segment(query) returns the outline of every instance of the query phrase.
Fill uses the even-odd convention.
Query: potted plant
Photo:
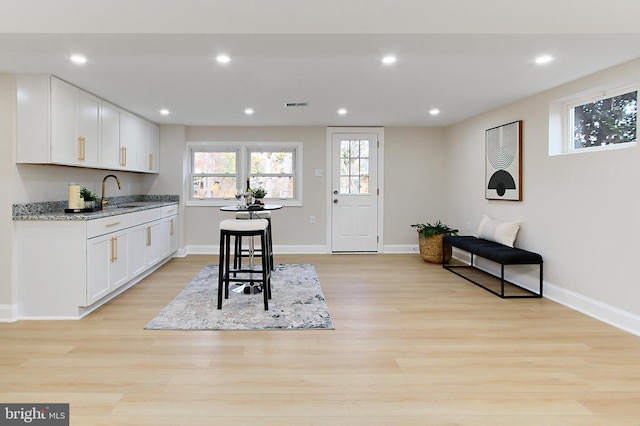
[[[250,189],[251,193],[251,194],[255,200],[256,204],[262,204],[262,199],[266,196],[267,192],[262,188],[258,188],[256,189]]]
[[[434,223],[418,224],[410,225],[416,228],[419,236],[419,243],[420,253],[425,261],[433,263],[441,263],[443,259],[443,240],[444,236],[453,236],[458,235],[458,229],[454,229],[439,220]],[[452,254],[452,247],[447,245],[444,249],[444,260],[446,264],[451,260]]]
[[[80,195],[83,199],[85,203],[85,207],[88,208],[94,208],[97,200],[97,196],[85,187],[82,187],[80,191]]]

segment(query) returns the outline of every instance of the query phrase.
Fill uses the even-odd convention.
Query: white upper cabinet
[[[159,129],[157,125],[144,121],[140,121],[139,126],[140,135],[137,153],[137,170],[150,173],[158,173],[159,141]]]
[[[159,129],[157,126],[83,90],[52,76],[32,75],[18,75],[17,80],[18,100],[17,115],[18,141],[16,162],[21,163],[40,163],[68,165],[115,170],[125,170],[152,173],[159,172],[156,159],[151,160],[149,146],[159,146],[159,131],[155,131],[151,136],[149,128]],[[155,136],[155,141],[150,142],[149,137]],[[157,151],[153,156],[157,158]]]
[[[71,164],[79,163],[80,159],[81,149],[79,140],[76,142],[76,123],[78,116],[78,102],[79,98],[78,89],[56,79],[51,79],[51,106],[50,110],[51,122],[51,128],[50,159],[52,163]]]
[[[148,123],[148,148],[149,168],[147,171],[151,173],[159,173],[159,128],[156,124]]]
[[[79,91],[77,130],[77,140],[80,151],[78,158],[80,158],[80,163],[85,166],[97,167],[101,167],[100,132],[100,99],[84,91]]]
[[[121,169],[120,133],[120,109],[114,105],[104,101],[101,104],[101,151],[102,167],[112,169]]]
[[[120,121],[121,125],[120,130],[120,144],[121,168],[124,170],[139,171],[137,158],[138,154],[138,145],[143,144],[143,137],[141,129],[140,119],[136,116],[126,112],[122,112],[120,116]]]

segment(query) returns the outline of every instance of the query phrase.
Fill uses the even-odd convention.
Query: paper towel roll
[[[81,207],[80,203],[81,199],[80,194],[80,186],[72,183],[68,187],[68,209],[80,209]]]

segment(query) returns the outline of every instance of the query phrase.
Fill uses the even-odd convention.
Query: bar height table
[[[270,204],[252,204],[248,206],[244,205],[222,206],[219,211],[230,212],[245,212],[249,214],[249,220],[254,219],[255,214],[264,211],[278,210],[282,208],[282,205]],[[250,237],[249,250],[249,270],[253,269],[254,265],[254,237]],[[245,284],[239,285],[239,287],[232,291],[240,292],[244,290]]]

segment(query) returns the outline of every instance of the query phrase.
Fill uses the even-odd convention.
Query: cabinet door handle
[[[146,245],[149,246],[151,246],[152,242],[151,241],[151,228],[149,225],[146,229],[147,233],[147,241]]]
[[[174,221],[172,218],[170,221],[170,231],[169,235],[171,236],[174,235]]]
[[[111,262],[113,262],[117,261],[117,256],[118,258],[117,251],[117,237],[112,237],[111,240]]]
[[[79,151],[78,160],[80,161],[84,161],[85,159],[85,138],[82,136],[81,136],[79,137],[78,138]]]
[[[153,154],[149,154],[149,170],[152,171],[153,169]]]
[[[120,150],[120,165],[122,166],[126,166],[127,161],[126,150],[128,148],[124,147],[121,147]]]

